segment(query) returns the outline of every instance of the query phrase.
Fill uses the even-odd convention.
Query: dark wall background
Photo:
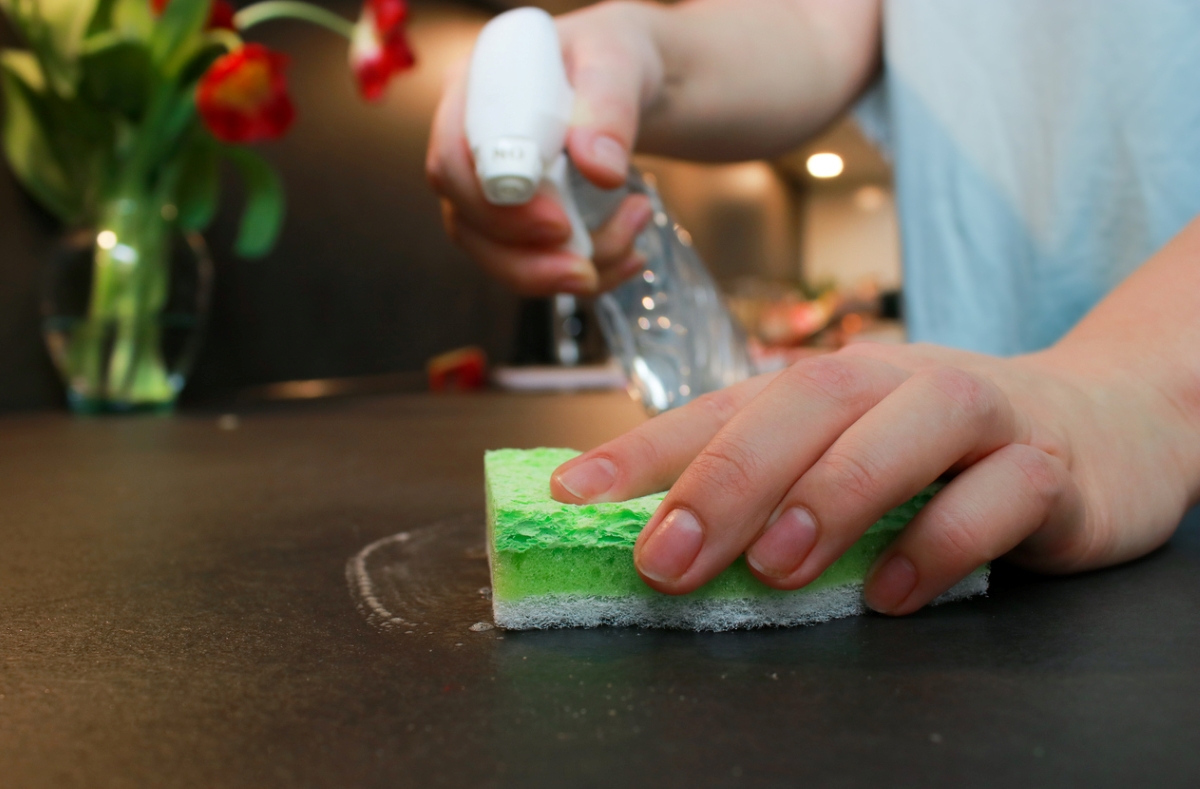
[[[422,370],[428,357],[457,346],[479,343],[496,359],[510,356],[517,302],[489,280],[444,238],[437,202],[424,183],[423,162],[429,125],[445,65],[469,48],[474,32],[494,8],[486,4],[412,3],[412,36],[420,63],[417,70],[395,81],[381,103],[368,105],[357,96],[346,64],[346,42],[321,30],[299,23],[278,23],[255,30],[253,38],[291,55],[289,81],[300,119],[283,141],[258,146],[286,180],[289,206],[283,237],[272,255],[256,261],[238,260],[231,251],[241,193],[232,172],[227,180],[222,212],[208,236],[217,270],[211,329],[184,398],[185,405],[267,382]],[[43,260],[56,231],[54,222],[30,203],[5,167],[0,168],[0,410],[58,407],[64,400],[42,344],[38,326],[38,292]],[[323,3],[349,17],[358,14],[358,1]],[[11,46],[14,37],[5,29],[2,40]]]

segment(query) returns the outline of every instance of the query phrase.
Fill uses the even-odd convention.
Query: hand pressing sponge
[[[775,590],[757,581],[741,558],[706,585],[688,595],[668,596],[649,588],[636,573],[632,557],[635,540],[664,497],[661,493],[624,502],[577,506],[559,503],[549,497],[549,480],[554,468],[578,454],[572,449],[495,450],[485,454],[489,554],[496,625],[513,629],[614,625],[712,630],[808,624],[864,613],[862,590],[864,575],[881,552],[937,490],[933,486],[884,516],[814,582],[794,592]],[[934,602],[952,601],[986,592],[988,569],[985,565]]]

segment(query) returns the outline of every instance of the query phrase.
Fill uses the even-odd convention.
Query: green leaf
[[[82,101],[63,98],[51,91],[44,92],[43,128],[47,142],[61,166],[69,184],[84,206],[94,196],[106,163],[110,160],[114,150],[115,130],[112,117]]]
[[[57,92],[66,97],[73,96],[78,75],[77,63],[87,32],[96,13],[99,0],[38,0],[30,4],[24,29],[32,44],[40,53],[47,72],[47,76]]]
[[[79,92],[93,104],[102,109],[117,112],[132,120],[140,120],[146,109],[154,78],[150,52],[143,43],[134,40],[120,39],[92,49],[80,59],[81,76]]]
[[[114,0],[111,12],[112,18],[112,31],[123,37],[149,40],[154,28],[154,18],[150,9],[149,0]]]
[[[97,0],[96,7],[89,25],[85,33],[85,37],[91,37],[104,31],[110,30],[113,26],[113,10],[116,0]]]
[[[193,45],[193,39],[201,34],[208,19],[210,0],[171,0],[155,26],[151,38],[151,50],[155,63],[166,64],[177,58],[183,50]]]
[[[72,59],[77,55],[97,9],[99,0],[37,0],[34,6],[50,30],[50,36],[59,54],[65,59]]]
[[[190,48],[179,58],[178,79],[179,84],[194,83],[201,79],[210,66],[221,56],[242,46],[242,41],[235,33],[225,30],[216,31],[208,31]]]
[[[39,93],[44,92],[46,85],[44,76],[36,57],[30,52],[20,50],[8,49],[0,53],[0,58],[5,68],[11,70],[15,76],[31,89]]]
[[[267,254],[275,244],[282,225],[286,205],[282,183],[270,165],[258,155],[247,149],[227,146],[224,150],[225,155],[239,170],[245,185],[245,203],[234,250],[241,256],[253,258]]]
[[[72,186],[62,165],[48,141],[46,118],[48,111],[46,98],[41,91],[44,81],[37,63],[30,53],[9,50],[0,55],[0,80],[4,87],[5,113],[2,134],[5,154],[17,178],[39,203],[65,223],[74,223],[81,211],[81,196]]]
[[[176,200],[179,226],[185,230],[204,230],[214,217],[219,196],[220,179],[218,149],[209,140],[201,138],[191,145],[185,156],[176,190]]]

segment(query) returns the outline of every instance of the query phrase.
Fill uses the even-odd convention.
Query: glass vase
[[[197,233],[182,234],[173,226],[174,205],[125,195],[103,204],[94,227],[70,231],[55,245],[47,268],[42,300],[43,336],[55,365],[65,383],[70,409],[81,414],[170,411],[182,389],[198,350],[207,321],[212,285],[212,266],[202,237]]]

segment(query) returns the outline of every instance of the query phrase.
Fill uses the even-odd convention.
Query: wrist
[[[1116,460],[1136,469],[1133,478],[1155,477],[1181,493],[1186,508],[1200,503],[1200,373],[1161,348],[1149,347],[1106,334],[1073,332],[1046,350],[1022,358],[1055,378],[1087,400],[1085,410],[1071,414],[1072,420],[1089,413],[1096,420],[1090,428],[1101,434],[1125,438],[1115,442]]]

